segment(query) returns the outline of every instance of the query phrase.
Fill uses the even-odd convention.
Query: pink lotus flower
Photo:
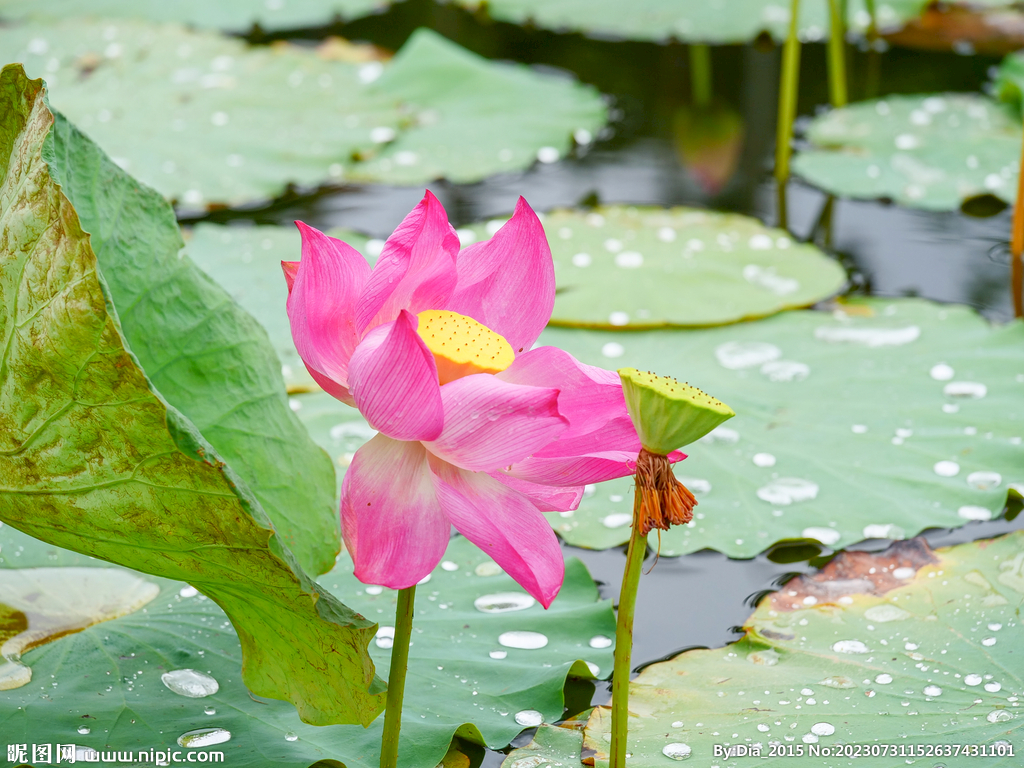
[[[282,263],[289,288],[287,309],[296,348],[314,379],[331,395],[358,408],[378,434],[357,451],[343,481],[341,508],[343,537],[360,581],[401,589],[415,584],[432,571],[444,554],[452,526],[488,554],[546,608],[556,596],[564,576],[564,561],[555,535],[542,512],[576,509],[586,484],[632,474],[641,445],[628,415],[618,374],[578,362],[566,352],[553,347],[531,348],[551,316],[555,291],[553,263],[541,222],[521,197],[512,218],[490,239],[463,250],[441,204],[429,191],[386,242],[374,270],[354,248],[296,221],[302,235],[302,261]]]

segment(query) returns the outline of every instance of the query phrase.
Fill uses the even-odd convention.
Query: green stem
[[[869,45],[865,91],[865,98],[873,98],[877,95],[880,78],[880,72],[881,54],[877,47],[878,36],[877,17],[875,0],[864,0],[870,19],[867,34],[867,40]]]
[[[416,585],[399,591],[396,613],[395,632],[393,642],[388,683],[380,762],[381,768],[397,768],[399,737],[412,626]]]
[[[791,0],[791,16],[789,32],[784,46],[779,100],[775,174],[778,190],[779,209],[778,214],[778,225],[783,228],[787,227],[786,193],[786,184],[788,180],[793,126],[796,117],[800,51],[800,43],[797,35],[798,27],[799,0]]]
[[[628,720],[628,705],[633,627],[637,591],[647,544],[647,535],[638,533],[639,529],[637,525],[638,516],[635,509],[633,527],[628,549],[618,607],[612,683],[612,727],[610,768],[626,768],[626,755]],[[634,505],[639,504],[640,494],[636,492]]]
[[[840,0],[828,0],[830,9],[831,27],[828,49],[829,57],[829,83],[830,99],[832,107],[841,107],[846,105],[848,100],[845,54],[845,27]]]
[[[691,82],[691,95],[694,106],[701,107],[706,107],[710,104],[712,96],[712,77],[710,47],[705,44],[690,44],[689,49],[690,72]]]

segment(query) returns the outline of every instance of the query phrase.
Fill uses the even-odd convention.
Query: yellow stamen
[[[418,314],[419,323],[418,332],[434,356],[438,370],[440,385],[468,375],[479,373],[497,373],[507,368],[514,360],[513,349],[504,337],[471,318],[451,311],[441,310],[427,310]]]

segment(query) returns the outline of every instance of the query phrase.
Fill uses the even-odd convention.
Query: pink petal
[[[514,464],[503,473],[516,478],[538,484],[560,486],[575,486],[601,482],[634,474],[638,451],[607,450],[609,451],[595,451],[588,454],[545,457],[535,455]],[[669,455],[670,462],[674,463],[685,458],[685,454],[676,451]]]
[[[444,308],[455,288],[457,278],[455,261],[460,245],[458,237],[449,223],[444,207],[428,190],[419,204],[406,217],[386,242],[374,269],[359,299],[357,324],[360,331],[394,320],[402,308],[416,315],[423,310]]]
[[[552,256],[542,224],[525,200],[520,196],[514,215],[490,240],[473,245],[462,251],[457,258],[458,283],[454,294],[445,308],[471,317],[505,337],[516,353],[529,349],[537,339],[550,318],[555,298],[555,280]]]
[[[543,515],[529,499],[485,474],[477,472],[466,472],[431,455],[429,460],[437,494],[442,508],[454,527],[488,555],[531,595],[547,608],[558,593],[564,577],[564,562],[557,538]]]
[[[560,487],[537,484],[498,472],[487,473],[496,480],[525,496],[542,512],[575,510],[579,506],[584,490],[584,485],[576,486]]]
[[[317,384],[326,392],[337,399],[352,407],[356,407],[355,402],[348,388],[339,384],[326,376],[316,371],[306,364],[306,369]]]
[[[559,411],[570,421],[570,427],[560,438],[565,439],[594,431],[612,419],[619,417],[628,418],[621,382],[617,373],[579,362],[571,354],[555,347],[541,347],[519,355],[510,367],[496,375],[501,380],[522,385],[557,388],[559,392]]]
[[[444,419],[441,391],[434,357],[416,331],[419,319],[403,309],[396,320],[376,327],[361,342],[352,356],[349,369],[349,389],[356,406],[371,426],[395,440],[432,440],[441,436]]]
[[[355,323],[356,300],[370,274],[370,267],[357,251],[342,241],[330,237],[300,222],[295,222],[302,236],[302,258],[291,280],[287,308],[293,338],[297,351],[308,368],[341,387],[347,386],[349,360],[359,341]],[[287,281],[290,268],[283,265]]]
[[[355,574],[362,582],[401,589],[414,585],[433,570],[443,556],[450,536],[450,524],[441,508],[427,463],[427,452],[420,443],[398,441],[378,434],[357,451],[345,475],[342,489],[341,518],[344,540],[355,566]]]
[[[641,448],[641,443],[629,416],[620,416],[611,419],[589,433],[564,437],[565,433],[558,438],[534,453],[534,457],[554,457],[577,456],[610,451],[622,451],[630,453],[635,459]],[[561,408],[561,392],[558,404]]]
[[[567,428],[568,422],[559,414],[557,389],[514,385],[500,380],[491,374],[475,374],[455,380],[441,387],[441,398],[444,405],[444,429],[436,440],[426,444],[431,453],[455,465],[469,470],[490,471],[512,464],[546,445]]]
[[[281,264],[286,281],[289,294],[291,292],[298,270],[300,262],[292,261],[282,261]]]

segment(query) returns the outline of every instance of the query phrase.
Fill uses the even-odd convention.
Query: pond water
[[[330,33],[396,50],[417,26],[429,26],[486,57],[526,62],[544,70],[567,72],[609,96],[615,117],[609,132],[572,158],[468,185],[430,184],[456,227],[509,212],[521,194],[538,210],[601,203],[704,206],[747,213],[773,224],[775,191],[771,178],[780,54],[770,45],[723,46],[712,49],[715,97],[742,120],[743,141],[735,171],[711,190],[680,158],[675,128],[689,98],[687,47],[592,39],[483,21],[466,12],[424,0],[414,0],[353,23],[288,35],[295,42],[317,41]],[[1011,318],[1007,246],[1011,212],[996,205],[976,205],[969,214],[913,211],[879,202],[834,201],[830,218],[823,214],[826,196],[796,180],[790,186],[790,224],[795,236],[829,243],[850,273],[852,292],[883,296],[915,296],[973,306],[995,322]],[[789,550],[738,562],[708,550],[680,558],[662,558],[642,580],[636,619],[634,665],[639,667],[695,646],[717,647],[733,640],[760,592],[779,587],[791,574],[809,571],[826,561],[818,551]],[[422,195],[422,188],[349,186],[330,190],[300,192],[256,210],[213,213],[205,219],[226,223],[288,224],[297,217],[321,229],[340,225],[385,238]],[[882,56],[879,95],[951,90],[976,91],[984,87],[997,58],[892,49]],[[827,102],[824,46],[804,46],[799,113],[808,117]],[[581,558],[601,585],[602,596],[616,600],[625,556],[621,548],[600,552],[566,547],[567,553]],[[954,531],[931,531],[926,535],[933,548],[995,535],[1024,526],[1024,517],[1009,509],[1008,519],[970,524]],[[610,699],[610,684],[572,683],[567,692],[568,714]],[[866,53],[852,55],[851,92],[855,99],[865,95]],[[505,755],[472,749],[474,765],[497,767]],[[857,548],[882,549],[887,543],[868,541]]]

